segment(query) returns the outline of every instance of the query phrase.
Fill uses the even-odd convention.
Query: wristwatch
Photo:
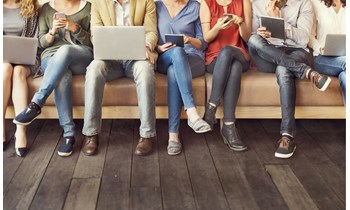
[[[50,29],[48,33],[50,34],[48,35],[55,36],[55,32],[54,34],[51,29]]]

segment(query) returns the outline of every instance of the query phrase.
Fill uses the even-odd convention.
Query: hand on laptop
[[[264,38],[270,38],[271,36],[271,32],[267,30],[266,31],[266,27],[261,27],[257,29],[257,34],[263,37]]]
[[[323,55],[324,53],[324,47],[320,47],[320,54]]]

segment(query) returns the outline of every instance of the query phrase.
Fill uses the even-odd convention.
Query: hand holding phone
[[[232,18],[233,20],[233,14],[225,13],[223,14],[223,18],[226,18],[224,22],[225,23],[229,22]]]
[[[53,19],[53,25],[52,27],[53,33],[56,33],[58,28],[62,28],[66,27],[67,22],[66,19],[66,15],[62,12],[56,12],[55,14],[54,12]]]
[[[58,12],[54,13],[54,19],[59,19],[66,18],[66,17],[65,13],[61,12]]]

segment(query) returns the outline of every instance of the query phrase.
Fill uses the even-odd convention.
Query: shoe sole
[[[14,119],[13,118],[13,123],[17,125],[27,126],[28,125],[32,123],[38,116],[36,117],[32,120],[30,122],[24,123],[17,121]]]
[[[92,156],[98,153],[97,152],[97,151],[93,153],[89,153],[83,152],[84,155],[88,156]]]
[[[196,131],[192,129],[194,132],[200,134],[201,133],[205,133],[213,130],[210,128],[206,130]]]
[[[322,91],[325,91],[328,87],[331,81],[331,77],[330,79],[329,76],[325,83],[322,87],[322,88],[318,90]]]
[[[280,158],[287,159],[285,158],[290,158],[294,153],[296,149],[296,146],[295,146],[292,153],[287,154],[283,154],[275,152],[275,157]]]
[[[179,155],[182,151],[180,151],[176,153],[169,153],[168,151],[168,155],[173,156]]]
[[[70,156],[72,153],[72,151],[68,153],[63,152],[59,152],[58,150],[58,155],[64,157]]]

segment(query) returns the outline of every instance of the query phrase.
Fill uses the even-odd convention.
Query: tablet
[[[285,36],[284,19],[282,18],[273,17],[265,16],[261,16],[260,19],[260,27],[266,27],[267,30],[271,32],[271,37],[285,40]]]
[[[165,34],[165,40],[168,44],[168,42],[177,45],[175,46],[184,47],[184,36],[180,34]]]

